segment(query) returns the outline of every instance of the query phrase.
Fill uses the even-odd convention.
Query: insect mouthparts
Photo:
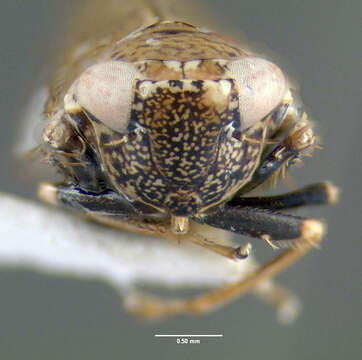
[[[189,228],[189,219],[188,217],[178,216],[172,216],[171,219],[171,228],[172,232],[179,235],[187,233]]]

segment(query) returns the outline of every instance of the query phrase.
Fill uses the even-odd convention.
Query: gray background
[[[325,150],[316,152],[303,168],[293,171],[297,184],[301,185],[327,179],[342,187],[341,203],[332,208],[311,209],[307,214],[327,220],[329,227],[321,251],[314,251],[281,275],[279,280],[294,290],[303,300],[304,310],[299,319],[290,327],[283,327],[276,322],[273,311],[251,296],[247,296],[216,312],[200,318],[180,317],[158,323],[144,323],[128,315],[121,308],[119,299],[112,289],[100,283],[46,277],[31,272],[0,269],[0,359],[111,359],[123,357],[130,358],[187,358],[300,359],[353,359],[361,355],[361,186],[361,80],[362,68],[361,64],[362,8],[361,1],[316,0],[312,1],[282,0],[229,1],[209,1],[211,10],[217,13],[223,23],[243,30],[250,40],[263,43],[281,56],[300,84],[303,101],[318,124],[317,129],[323,140]],[[71,1],[34,0],[30,1],[3,0],[0,5],[0,51],[1,165],[0,190],[27,195],[29,191],[14,170],[9,150],[14,139],[18,110],[23,106],[37,79],[37,75],[48,61],[49,51],[56,46],[55,39],[64,15],[64,9]],[[225,338],[217,340],[203,340],[201,345],[177,346],[173,340],[154,340],[153,333],[223,333]]]

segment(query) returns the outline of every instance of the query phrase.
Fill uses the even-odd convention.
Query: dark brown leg
[[[235,196],[232,200],[228,202],[228,205],[233,207],[238,206],[256,207],[265,209],[280,210],[289,209],[303,206],[333,204],[338,201],[338,188],[327,182],[323,182],[316,184],[310,185],[296,191],[276,196],[266,197],[243,197]]]
[[[285,233],[290,225],[298,235],[298,239],[293,241],[294,248],[288,249],[271,261],[248,275],[237,283],[189,300],[164,300],[147,297],[134,296],[126,298],[126,303],[130,311],[150,318],[161,317],[183,313],[201,313],[206,312],[249,291],[259,292],[257,286],[265,280],[275,275],[305,253],[313,246],[317,246],[323,233],[323,225],[315,220],[308,220],[292,217],[292,226],[290,222],[287,215],[287,220],[278,224],[282,228],[272,234],[274,238],[277,232]],[[192,241],[211,250],[228,257],[235,258],[235,250],[231,247],[211,242],[204,238],[191,228],[189,233],[185,235],[174,235],[170,229],[169,224],[153,223],[136,220],[132,221],[119,219],[115,216],[106,216],[95,213],[87,212],[88,216],[97,221],[120,229],[132,231],[148,235],[161,237],[170,240]],[[42,184],[39,189],[40,197],[47,202],[59,205],[58,188],[50,184]],[[280,291],[275,287],[265,292],[265,287],[263,297],[279,307],[289,298],[287,292]],[[280,219],[280,214],[272,214],[272,223]],[[234,218],[240,222],[237,212]],[[248,245],[244,249],[247,256]],[[257,216],[257,224],[261,218]],[[234,213],[234,208],[228,209]],[[89,204],[88,200],[82,204]],[[227,218],[231,214],[225,214]],[[265,220],[271,220],[265,216]]]
[[[194,243],[218,254],[231,259],[243,259],[249,256],[250,249],[250,245],[248,244],[237,247],[214,242],[193,229],[184,235],[177,235],[171,231],[170,225],[167,221],[157,220],[145,220],[139,217],[138,209],[119,194],[112,191],[107,191],[97,194],[86,192],[76,187],[70,186],[58,186],[47,183],[41,183],[38,191],[40,199],[44,202],[78,211],[94,221],[117,229],[139,233],[156,237],[160,237],[177,243],[187,241]],[[142,213],[152,215],[151,209],[142,208]],[[106,209],[108,214],[103,214]]]
[[[254,207],[240,206],[233,207],[226,205],[210,214],[206,214],[195,219],[195,221],[235,233],[265,240],[272,245],[279,246],[293,246],[295,241],[303,237],[303,224],[308,221],[317,221],[278,212],[271,209]]]

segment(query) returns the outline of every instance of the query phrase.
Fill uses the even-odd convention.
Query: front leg
[[[240,196],[249,192],[269,179],[273,175],[283,172],[287,168],[295,163],[303,157],[311,154],[316,146],[316,139],[306,115],[305,114],[299,119],[292,119],[293,123],[289,129],[285,138],[282,142],[275,147],[272,151],[262,158],[260,164],[254,173],[250,181],[238,191],[237,196]]]
[[[72,210],[80,211],[86,213],[94,213],[108,215],[117,215],[124,218],[131,217],[140,217],[141,212],[145,215],[154,213],[156,212],[145,205],[141,204],[137,204],[130,201],[124,196],[111,190],[104,190],[100,192],[90,192],[78,186],[70,185],[56,185],[48,183],[40,183],[38,190],[38,197],[45,202],[58,206]]]
[[[94,148],[90,146],[83,133],[88,133],[88,138],[91,137],[92,129],[85,114],[83,113],[79,114],[77,118],[78,125],[82,131],[75,125],[75,120],[71,123],[69,114],[64,113],[53,118],[44,129],[42,134],[43,142],[39,149],[43,154],[47,162],[54,167],[64,176],[65,182],[75,184],[87,191],[94,192],[98,192],[108,188],[108,182],[102,170],[99,157]]]

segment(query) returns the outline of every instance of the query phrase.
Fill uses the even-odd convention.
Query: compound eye
[[[228,68],[237,85],[239,96],[239,109],[241,117],[241,129],[245,129],[259,121],[277,106],[283,98],[287,90],[287,84],[284,76],[280,69],[274,64],[264,59],[255,57],[246,57],[239,60],[228,63]]]
[[[90,113],[107,126],[114,130],[124,133],[128,126],[130,118],[131,105],[133,98],[133,94],[134,80],[137,74],[135,67],[131,64],[123,62],[112,61],[94,65],[85,70],[76,81],[69,90],[65,98],[65,108],[70,98]]]

